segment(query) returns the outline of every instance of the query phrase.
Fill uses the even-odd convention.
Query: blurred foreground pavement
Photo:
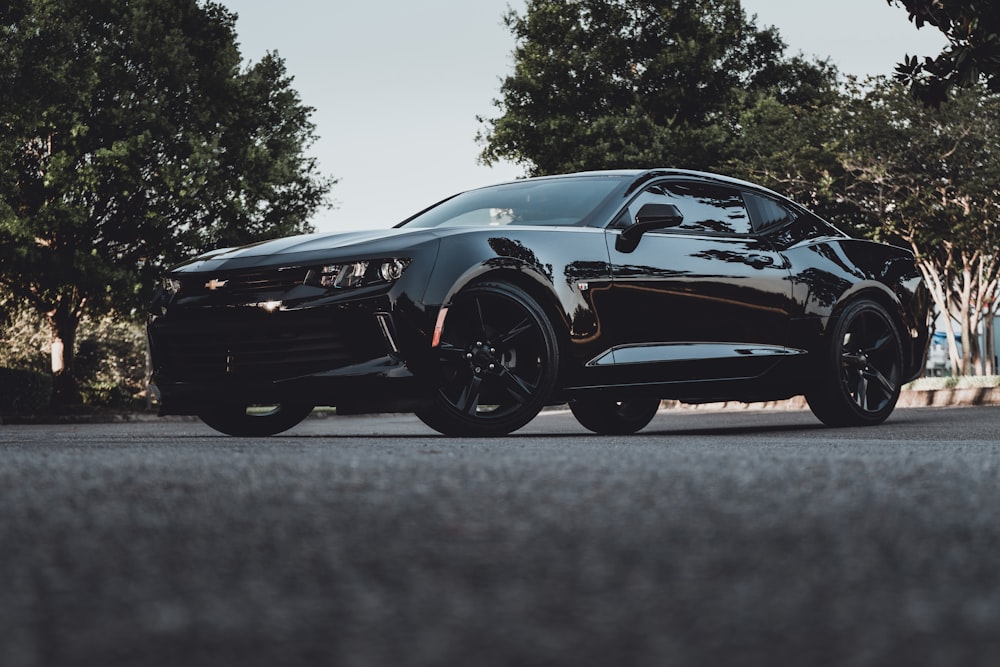
[[[632,437],[591,436],[565,412],[546,413],[512,437],[493,440],[442,439],[408,415],[311,419],[283,436],[249,441],[219,436],[197,422],[0,426],[0,665],[7,667],[70,665],[972,665],[1000,665],[1000,407],[900,410],[881,428],[825,429],[807,412],[664,410],[644,432]]]

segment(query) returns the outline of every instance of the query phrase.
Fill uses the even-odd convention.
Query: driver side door
[[[633,382],[672,382],[711,379],[755,377],[792,352],[786,348],[789,327],[791,287],[786,260],[763,238],[755,236],[740,190],[734,186],[695,179],[671,179],[647,185],[628,205],[606,231],[612,281],[602,317],[613,346],[593,364],[613,364],[617,374]],[[635,221],[640,208],[648,204],[674,204],[683,217],[666,228],[644,232],[637,243],[621,243],[621,230]]]

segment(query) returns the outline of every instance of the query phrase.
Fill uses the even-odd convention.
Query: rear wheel
[[[659,409],[661,399],[644,397],[618,401],[601,398],[595,399],[589,398],[573,400],[569,404],[570,409],[579,423],[589,430],[602,435],[626,435],[635,433],[648,425]]]
[[[551,395],[558,376],[559,352],[553,327],[539,305],[519,287],[503,283],[481,283],[465,289],[455,297],[449,311],[438,350],[441,379],[430,406],[417,412],[417,417],[436,430],[449,436],[494,436],[507,434],[523,426],[536,416]]]
[[[902,348],[897,328],[884,308],[874,301],[862,300],[848,306],[832,326],[826,355],[821,361],[820,373],[816,383],[806,396],[810,408],[821,421],[832,426],[852,426],[873,425],[883,422],[893,411],[900,392],[902,372]]]
[[[201,420],[213,429],[228,435],[246,437],[260,437],[273,435],[290,429],[306,418],[312,410],[314,406],[294,403],[283,403],[267,406],[230,404],[213,406],[198,415]]]

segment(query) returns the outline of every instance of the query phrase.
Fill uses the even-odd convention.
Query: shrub
[[[145,328],[141,316],[106,313],[96,313],[83,316],[77,330],[74,371],[84,403],[95,407],[128,408],[145,407],[146,372]],[[42,315],[0,288],[0,367],[35,370],[42,375],[49,375],[51,332]],[[10,400],[0,404],[0,409],[10,410]],[[10,386],[5,380],[0,390]]]
[[[52,389],[52,377],[48,374],[30,370],[0,367],[0,412],[9,413],[35,413],[45,410],[50,405]]]
[[[80,387],[81,396],[85,405],[93,407],[108,408],[121,408],[130,407],[131,395],[129,391],[120,385],[110,382],[92,382]]]
[[[0,293],[0,367],[34,370],[43,373],[48,370],[50,363],[48,347],[51,335],[48,327],[36,312]]]
[[[146,385],[145,331],[142,323],[116,315],[106,315],[97,317],[85,317],[82,321],[78,332],[75,369],[84,403],[98,407],[128,408],[134,397],[144,392]]]

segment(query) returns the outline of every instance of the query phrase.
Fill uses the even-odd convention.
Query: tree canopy
[[[234,34],[235,16],[219,4],[188,0],[10,0],[0,11],[0,283],[45,315],[53,330],[53,370],[72,378],[73,333],[84,309],[132,308],[146,299],[161,268],[195,251],[308,230],[308,218],[324,201],[333,181],[320,175],[314,159],[304,153],[315,137],[310,108],[302,104],[280,58],[273,53],[244,68]]]
[[[926,56],[922,61],[917,56],[909,56],[897,68],[898,77],[909,84],[912,90],[926,103],[936,106],[947,100],[951,90],[985,83],[992,92],[1000,92],[1000,5],[994,0],[887,0],[888,4],[902,6],[907,10],[910,20],[919,29],[926,25],[938,28],[949,41],[949,45],[935,57]]]
[[[516,38],[514,72],[502,81],[501,98],[495,102],[502,115],[480,121],[486,125],[479,137],[485,146],[481,157],[487,164],[505,158],[521,164],[533,175],[591,169],[643,165],[674,166],[701,169],[719,167],[731,154],[741,112],[766,95],[784,104],[807,105],[835,86],[831,67],[783,57],[785,47],[774,28],[761,29],[744,13],[739,0],[529,0],[523,15],[511,10],[504,19]]]
[[[836,192],[844,183],[844,173],[837,151],[846,131],[839,112],[844,102],[843,94],[831,85],[812,95],[809,103],[800,104],[784,103],[772,96],[762,96],[740,114],[738,122],[739,131],[731,143],[729,157],[719,169],[724,173],[758,183],[787,195],[825,217],[838,219],[842,222],[852,219],[853,208],[846,206]],[[828,74],[832,80],[836,76],[831,70]]]

